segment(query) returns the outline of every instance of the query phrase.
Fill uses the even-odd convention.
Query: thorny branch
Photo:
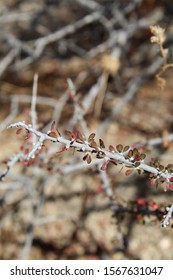
[[[33,129],[31,125],[28,125],[23,122],[18,122],[13,124],[12,124],[7,128],[16,128],[20,127],[25,129],[30,132],[36,135],[39,139],[34,147],[29,153],[26,157],[27,162],[28,161],[35,156],[36,153],[46,140],[53,141],[51,142],[64,144],[67,149],[72,147],[82,152],[89,152],[93,154],[103,154],[104,156],[104,160],[102,158],[101,161],[110,160],[113,160],[122,164],[124,164],[128,166],[134,166],[134,163],[128,159],[126,157],[123,153],[111,152],[104,149],[98,148],[94,148],[88,143],[81,143],[74,140],[69,140],[59,136],[57,138],[49,136],[50,135],[41,132],[37,130]],[[146,164],[142,161],[138,167],[138,168],[142,170],[159,176],[164,178],[169,182],[173,175],[173,174],[165,171],[161,172],[157,169],[151,166]]]

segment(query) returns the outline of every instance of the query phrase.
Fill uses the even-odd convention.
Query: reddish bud
[[[154,202],[150,202],[149,205],[153,210],[159,209],[158,208],[158,204]]]
[[[137,204],[142,206],[142,205],[146,204],[145,203],[143,198],[138,198],[137,200]]]

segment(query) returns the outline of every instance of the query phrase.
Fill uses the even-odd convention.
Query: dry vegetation
[[[36,120],[37,129],[48,132],[54,119],[61,134],[66,130],[74,131],[79,130],[87,134],[96,133],[96,140],[103,139],[106,147],[119,144],[132,146],[137,143],[145,144],[142,149],[147,155],[147,161],[154,157],[165,165],[172,162],[173,156],[172,135],[173,89],[172,80],[173,74],[171,69],[172,55],[171,51],[173,26],[172,19],[173,5],[171,1],[141,0],[126,1],[100,0],[47,0],[31,1],[8,0],[0,2],[0,125],[0,174],[6,175],[0,183],[0,259],[173,259],[173,252],[169,249],[173,247],[172,226],[162,229],[161,224],[165,207],[173,203],[172,193],[150,185],[147,174],[126,176],[120,166],[109,166],[105,173],[101,171],[98,161],[93,158],[91,165],[82,161],[83,155],[70,150],[57,154],[61,147],[48,142],[39,157],[32,166],[26,166],[18,154],[24,142],[24,133],[16,135],[14,130],[5,129],[12,123],[19,121],[31,122],[32,118]],[[160,25],[166,30],[163,42],[150,41],[151,33],[150,26]],[[33,86],[38,86],[37,94],[36,117],[31,114],[32,95],[34,91]],[[106,189],[111,189],[113,194],[111,202]],[[7,170],[7,162],[13,165]]]

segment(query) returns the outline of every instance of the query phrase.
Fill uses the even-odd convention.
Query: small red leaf
[[[71,141],[72,138],[72,132],[67,130],[65,132],[67,136],[68,136]]]
[[[130,158],[133,157],[133,151],[131,149],[128,153],[128,157]]]
[[[25,156],[26,155],[29,153],[29,149],[27,147],[24,152]]]
[[[137,156],[139,153],[138,149],[134,148],[133,151],[133,156]]]
[[[134,170],[132,169],[128,169],[127,171],[126,169],[125,175],[127,176],[131,175]]]
[[[88,156],[88,153],[86,154],[85,155],[83,158],[84,161],[87,160]]]
[[[77,137],[75,133],[71,133],[71,136],[73,140],[76,140]]]
[[[77,131],[77,139],[81,141],[83,144],[86,140],[86,138],[84,134],[83,134],[79,131]]]
[[[91,147],[97,149],[98,148],[97,144],[93,139],[90,144]]]
[[[128,145],[124,147],[123,152],[125,152],[129,150],[130,146],[128,146]]]
[[[102,149],[106,148],[105,147],[104,143],[102,139],[99,139],[100,148]]]
[[[120,144],[116,146],[117,151],[120,153],[122,152],[123,148],[124,147]]]
[[[25,139],[26,140],[30,139],[32,137],[32,133],[28,132],[27,133]]]
[[[146,156],[147,155],[143,153],[140,155],[140,159],[143,160],[144,160]]]
[[[113,153],[115,153],[116,152],[114,147],[111,145],[109,147],[109,151]]]
[[[88,142],[90,142],[94,139],[95,135],[95,133],[91,133],[89,137],[88,138]]]
[[[16,132],[17,136],[18,135],[21,133],[22,129],[23,128],[18,128]]]
[[[50,131],[49,133],[48,131],[48,136],[55,138],[57,138],[57,136],[56,132],[52,131]]]
[[[88,153],[87,159],[87,163],[90,164],[91,162],[91,157]]]
[[[20,146],[20,151],[23,151],[24,150],[24,146]]]

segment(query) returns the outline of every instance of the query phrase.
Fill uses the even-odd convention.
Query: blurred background
[[[93,0],[41,0],[35,1],[9,0],[1,1],[0,7],[0,162],[0,259],[173,259],[173,252],[169,249],[173,247],[172,226],[165,229],[160,226],[165,207],[173,201],[171,191],[164,192],[162,187],[156,188],[149,183],[148,176],[133,174],[127,177],[119,166],[110,166],[104,174],[100,170],[98,161],[94,161],[89,165],[81,160],[83,155],[69,151],[57,154],[61,147],[48,143],[42,153],[36,158],[31,166],[26,166],[21,156],[22,148],[26,142],[24,133],[17,135],[15,130],[5,129],[12,123],[19,121],[31,122],[31,106],[34,74],[38,73],[37,108],[37,129],[47,132],[54,119],[62,135],[66,129],[71,131],[80,130],[87,136],[92,132],[96,133],[96,139],[103,139],[107,149],[109,145],[133,145],[137,143],[145,143],[144,150],[147,154],[147,162],[152,156],[165,164],[172,162],[172,144],[164,138],[173,132],[173,101],[172,68],[161,74],[165,84],[161,89],[157,77],[163,63],[159,46],[150,42],[151,33],[150,25],[158,25],[165,29],[165,37],[164,48],[169,50],[166,58],[168,63],[172,63],[173,25],[173,2],[169,0],[162,1],[150,0]],[[113,208],[105,189],[110,188],[113,194]],[[158,145],[148,141],[156,138],[160,139]],[[138,207],[142,207],[141,213],[138,212]]]

